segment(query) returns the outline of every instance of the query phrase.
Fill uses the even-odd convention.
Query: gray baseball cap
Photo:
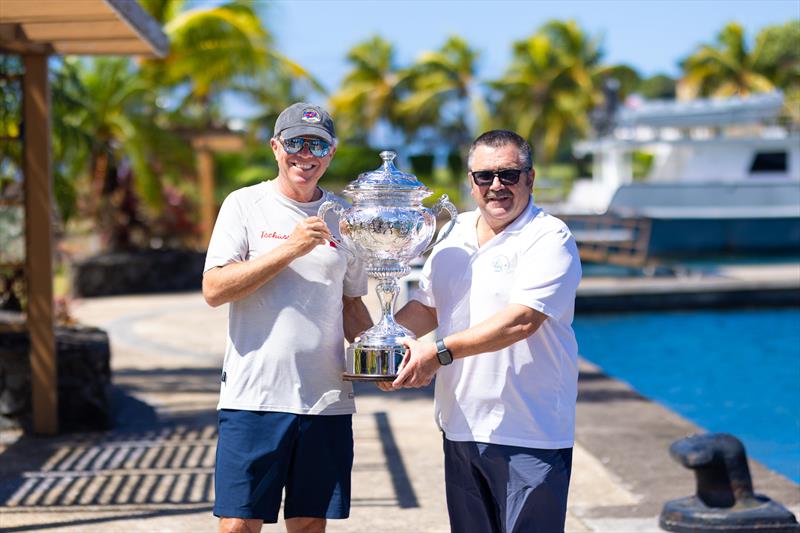
[[[274,137],[281,136],[286,139],[304,135],[311,135],[324,139],[330,143],[334,143],[335,133],[334,123],[329,113],[319,106],[308,103],[300,102],[291,105],[282,111],[276,121],[274,131]]]

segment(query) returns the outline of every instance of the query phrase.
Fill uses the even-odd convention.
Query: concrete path
[[[75,304],[74,313],[81,322],[105,328],[111,336],[116,428],[108,433],[72,434],[49,439],[24,437],[7,432],[0,434],[0,531],[151,532],[215,531],[216,521],[209,512],[213,501],[213,468],[216,439],[215,408],[228,310],[208,308],[197,293],[179,294],[88,299]],[[584,363],[581,374],[577,434],[567,527],[568,532],[658,532],[657,517],[665,501],[694,493],[693,476],[670,459],[666,447],[673,441],[700,429]],[[444,496],[441,437],[432,420],[432,392],[427,390],[383,394],[370,384],[358,384],[351,519],[329,522],[329,532],[449,532]],[[796,513],[800,508],[799,486],[751,462],[756,489],[784,503]],[[265,526],[264,531],[284,531],[282,524]]]

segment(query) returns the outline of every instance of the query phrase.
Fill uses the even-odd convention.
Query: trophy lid
[[[380,156],[383,160],[383,164],[375,170],[362,173],[343,190],[345,194],[352,197],[360,192],[372,191],[415,192],[422,193],[424,197],[433,194],[431,190],[418,180],[416,176],[402,172],[395,166],[393,162],[397,155],[394,151],[381,151]]]

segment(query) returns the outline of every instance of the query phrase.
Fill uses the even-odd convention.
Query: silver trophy
[[[443,210],[447,211],[451,220],[447,227],[441,231],[437,243],[446,237],[453,227],[457,214],[456,208],[444,194],[431,209],[423,207],[422,200],[433,193],[413,175],[400,172],[393,163],[397,153],[391,151],[380,152],[383,163],[378,169],[361,174],[343,190],[343,194],[352,200],[352,207],[345,209],[338,202],[326,201],[319,207],[318,216],[323,219],[330,209],[339,216],[339,228],[343,243],[336,243],[364,261],[368,275],[379,280],[376,291],[382,310],[381,320],[347,348],[344,379],[351,381],[389,381],[395,378],[405,350],[399,339],[414,336],[408,329],[396,323],[393,316],[394,303],[399,291],[398,279],[410,273],[409,262],[432,248],[438,215]]]

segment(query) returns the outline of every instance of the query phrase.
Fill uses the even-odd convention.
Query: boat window
[[[757,152],[750,167],[750,173],[786,172],[787,168],[787,152]]]

